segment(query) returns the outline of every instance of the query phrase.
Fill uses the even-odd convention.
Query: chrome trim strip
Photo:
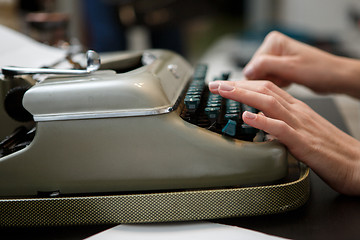
[[[91,112],[74,114],[70,113],[58,114],[52,114],[40,115],[34,116],[34,121],[38,122],[45,121],[50,121],[73,120],[93,119],[104,118],[116,118],[127,117],[148,116],[157,115],[169,113],[176,110],[177,106],[175,104],[174,107],[166,107],[151,109],[146,109],[135,111],[128,111],[124,110],[108,112]]]

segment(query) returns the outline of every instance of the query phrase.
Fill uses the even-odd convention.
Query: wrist
[[[338,73],[337,76],[337,80],[339,83],[338,93],[344,93],[353,97],[360,98],[360,60],[353,59],[342,57],[336,57],[336,65],[335,65]]]

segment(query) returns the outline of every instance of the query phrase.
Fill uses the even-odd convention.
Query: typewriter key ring
[[[99,69],[101,64],[100,57],[95,51],[90,50],[86,52],[87,64],[86,69],[62,69],[40,68],[35,68],[19,67],[7,66],[2,68],[2,74],[6,76],[24,75],[41,74],[66,74],[70,75],[75,74],[75,75],[82,74],[89,74]]]

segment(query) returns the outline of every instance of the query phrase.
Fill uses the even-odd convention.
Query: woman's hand
[[[244,122],[256,128],[263,130],[277,138],[280,142],[287,146],[288,150],[300,161],[304,162],[335,190],[341,193],[352,195],[360,195],[360,142],[340,130],[319,115],[304,103],[294,98],[271,82],[267,81],[216,81],[209,84],[210,91],[221,96],[240,102],[259,109],[262,113],[256,114],[248,112],[244,112],[242,116]]]
[[[360,61],[348,58],[336,56],[292,39],[278,32],[270,32],[251,60],[244,69],[244,74],[248,80],[264,79],[269,80],[281,87],[287,86],[293,82],[304,85],[317,92],[322,93],[344,93],[355,97],[360,98]]]

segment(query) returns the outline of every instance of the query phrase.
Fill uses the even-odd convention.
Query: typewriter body
[[[220,130],[211,131],[217,120],[207,119],[205,126],[199,126],[199,120],[193,120],[190,114],[195,114],[192,104],[196,97],[192,92],[197,80],[204,81],[206,70],[203,66],[194,73],[194,69],[181,57],[173,52],[162,50],[149,50],[141,52],[110,55],[102,65],[102,70],[86,75],[51,75],[26,90],[22,100],[23,106],[33,117],[34,122],[27,123],[25,133],[6,151],[3,144],[2,155],[0,159],[0,196],[35,196],[39,193],[81,194],[118,192],[127,191],[202,189],[241,186],[253,186],[276,182],[286,177],[288,170],[287,150],[276,141],[265,141],[263,133],[256,133],[244,141],[241,137],[221,130],[228,121],[223,116]],[[4,77],[1,81],[3,86],[8,86],[13,79]],[[203,84],[200,90],[206,92],[207,86]],[[231,133],[239,127],[230,126]],[[224,99],[220,104],[224,105]]]
[[[193,67],[179,55],[165,50],[149,50],[137,52],[114,53],[102,56],[102,66],[87,63],[86,70],[31,69],[26,73],[15,68],[2,68],[0,116],[2,120],[0,147],[0,226],[49,226],[91,224],[141,223],[197,220],[269,214],[287,211],[301,207],[307,200],[310,192],[309,169],[288,154],[286,148],[276,140],[268,140],[266,134],[243,123],[241,119],[242,110],[257,111],[249,106],[222,98],[209,92],[206,82],[214,79],[209,76],[209,66],[202,64]],[[215,79],[229,80],[229,72],[219,72]]]

